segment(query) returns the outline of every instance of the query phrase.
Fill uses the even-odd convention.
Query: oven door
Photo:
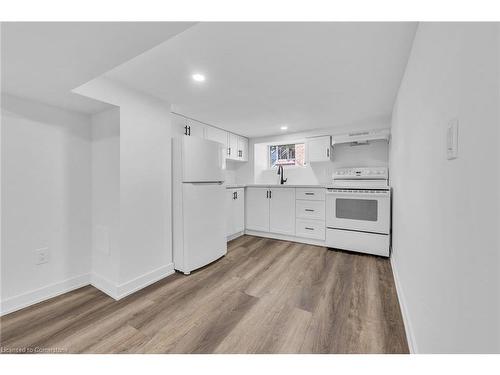
[[[328,189],[326,199],[326,226],[329,228],[351,230],[382,234],[389,234],[390,228],[390,190],[356,189]]]

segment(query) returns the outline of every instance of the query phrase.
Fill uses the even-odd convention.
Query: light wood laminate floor
[[[389,260],[383,258],[331,250],[321,247],[249,236],[243,236],[228,243],[228,254],[218,261],[187,276],[176,273],[120,301],[115,301],[90,285],[2,317],[0,321],[0,345],[4,351],[28,348],[40,351],[76,353],[292,353],[408,353],[408,347]]]

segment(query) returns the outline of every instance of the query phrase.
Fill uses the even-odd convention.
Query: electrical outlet
[[[48,263],[49,259],[49,248],[41,248],[35,250],[35,255],[36,257],[35,264],[38,265],[46,263]]]

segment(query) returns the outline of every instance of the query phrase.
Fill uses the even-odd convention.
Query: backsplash
[[[284,174],[288,184],[330,184],[334,168],[351,167],[388,166],[388,143],[384,141],[375,141],[365,145],[353,146],[346,144],[338,145],[333,148],[333,162],[312,163],[303,167],[291,166],[284,166]],[[255,183],[272,184],[277,183],[278,179],[277,170],[268,168],[267,154],[267,144],[255,144],[254,149],[250,151],[250,156],[248,165],[235,167],[227,172],[234,178],[233,183]],[[254,152],[257,156],[255,159]]]

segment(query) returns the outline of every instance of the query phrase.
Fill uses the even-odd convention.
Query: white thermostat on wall
[[[447,130],[446,140],[447,144],[447,159],[450,160],[458,158],[458,120],[454,119],[449,122]]]

